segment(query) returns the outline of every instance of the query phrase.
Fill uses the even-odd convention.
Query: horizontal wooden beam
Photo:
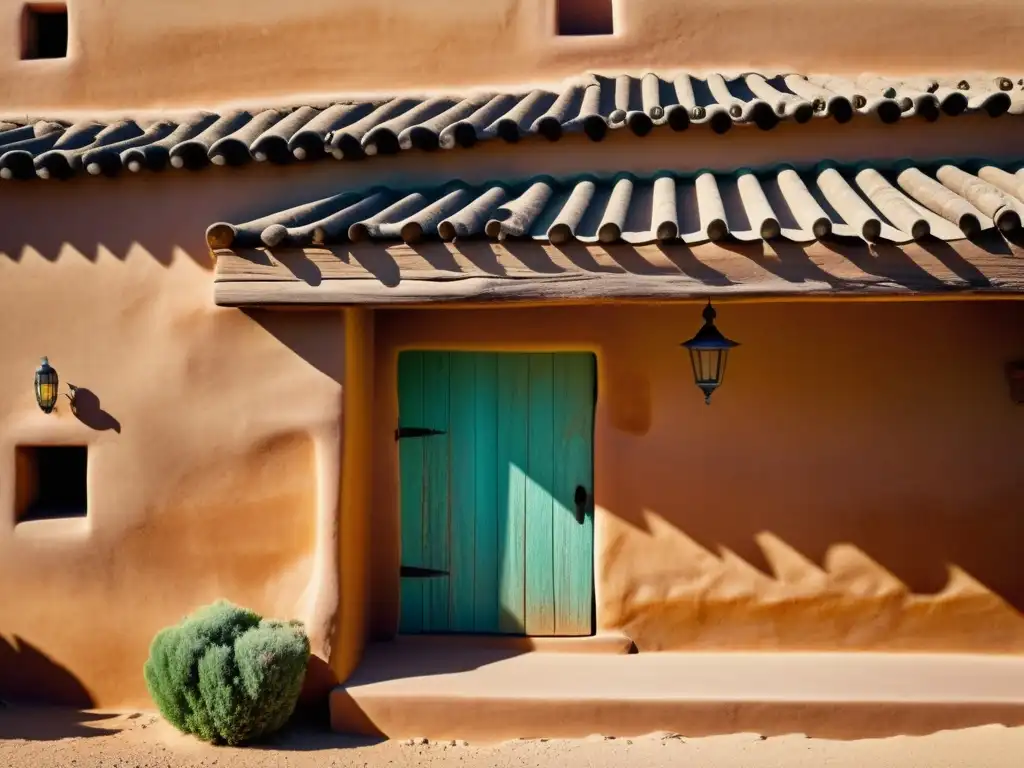
[[[1000,238],[987,238],[985,242],[929,242],[898,247],[842,242],[815,243],[805,247],[791,243],[709,244],[691,248],[681,244],[597,246],[483,242],[384,246],[368,244],[335,247],[331,249],[216,251],[215,302],[222,306],[325,305],[364,305],[514,302],[582,302],[606,300],[669,300],[708,297],[921,296],[958,294],[1024,294],[1024,251]]]

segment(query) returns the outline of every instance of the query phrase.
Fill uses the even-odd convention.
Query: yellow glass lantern
[[[43,357],[40,365],[35,374],[34,385],[37,403],[43,412],[49,414],[54,410],[58,397],[59,378],[56,370],[50,366],[47,357]]]

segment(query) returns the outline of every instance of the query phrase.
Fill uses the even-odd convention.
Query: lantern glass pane
[[[56,403],[58,396],[58,386],[59,380],[55,370],[50,369],[41,372],[37,372],[35,380],[36,395],[38,404],[45,412],[50,412]]]
[[[723,383],[729,351],[730,350],[722,350],[720,354],[719,367],[717,379],[719,384]]]
[[[698,383],[714,382],[718,381],[719,363],[721,356],[721,351],[714,349],[698,349],[693,351],[694,358],[695,376]]]
[[[689,353],[695,381],[699,381],[699,351],[690,348]]]
[[[39,396],[41,401],[46,404],[52,402],[56,396],[56,388],[52,381],[42,381],[40,384],[40,389]]]
[[[716,382],[720,383],[726,352],[725,350],[720,349],[714,351],[712,354],[712,379]]]

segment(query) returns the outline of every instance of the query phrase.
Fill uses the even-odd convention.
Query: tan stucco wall
[[[708,408],[693,383],[688,360],[677,345],[699,327],[700,306],[615,306],[510,310],[390,311],[377,313],[377,432],[373,540],[373,630],[378,637],[393,634],[397,623],[398,524],[395,366],[402,348],[523,349],[585,349],[597,352],[599,375],[595,441],[595,568],[598,629],[625,631],[642,651],[673,649],[901,649],[1018,652],[1024,649],[1024,572],[1020,567],[1024,410],[1011,402],[1003,368],[1009,360],[1024,357],[1024,302],[720,303],[719,326],[743,345],[732,356],[726,382]]]
[[[223,597],[273,616],[305,620],[317,655],[329,661],[338,599],[337,561],[345,339],[343,313],[249,313],[215,307],[201,221],[262,192],[259,181],[190,177],[176,179],[7,187],[0,191],[4,217],[0,240],[0,468],[0,698],[34,696],[52,701],[109,706],[149,706],[141,671],[154,632],[199,606]],[[20,443],[72,443],[89,445],[88,518],[14,524],[15,446]],[[31,378],[41,355],[48,355],[63,381],[90,390],[76,419],[63,399],[56,414],[45,416],[35,405]]]
[[[21,0],[0,0],[0,102],[13,110],[213,105],[233,100],[260,97],[287,101],[310,95],[553,82],[592,69],[615,72],[631,67],[858,73],[867,70],[882,72],[963,72],[981,70],[1014,76],[1022,67],[1016,44],[1024,29],[1015,1],[921,0],[912,3],[881,0],[739,0],[727,3],[696,0],[613,0],[616,35],[604,38],[555,37],[556,0],[453,0],[442,4],[403,0],[309,0],[300,4],[268,0],[73,0],[68,3],[71,27],[68,60],[19,62]]]

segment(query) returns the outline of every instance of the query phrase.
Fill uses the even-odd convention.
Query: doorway
[[[402,559],[400,633],[469,633],[545,636],[577,636],[593,634],[593,428],[596,388],[596,359],[591,353],[501,353],[410,351],[400,353],[398,365]]]

